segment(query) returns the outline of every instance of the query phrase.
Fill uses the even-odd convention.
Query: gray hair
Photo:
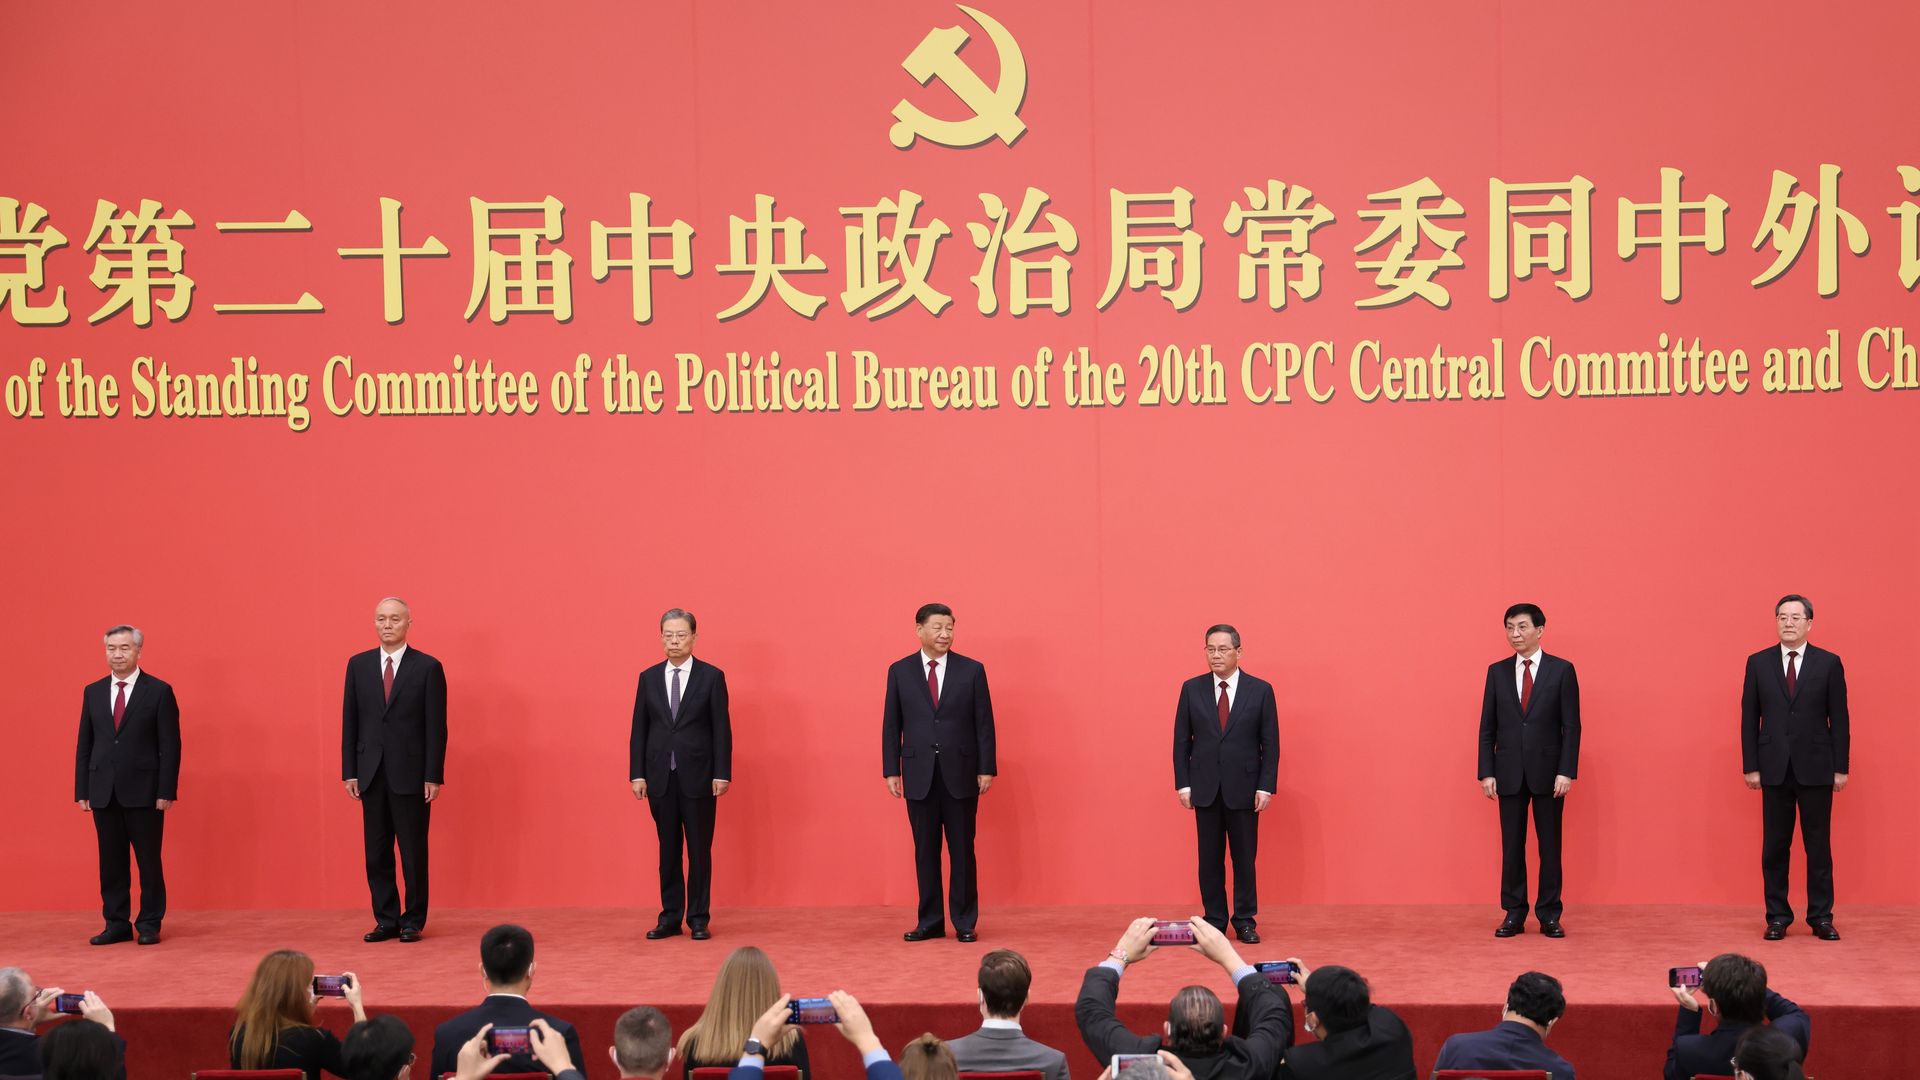
[[[117,634],[131,634],[136,649],[144,646],[144,635],[138,628],[125,624],[120,624],[109,629],[103,636],[103,642]]]
[[[661,616],[660,623],[663,629],[665,622],[675,619],[684,619],[688,624],[689,633],[697,633],[697,623],[693,614],[686,610],[676,607],[668,610]]]
[[[397,603],[402,607],[404,612],[410,617],[411,612],[409,604],[402,598],[398,596],[390,595],[382,598],[376,604],[376,610],[380,605],[390,601]]]
[[[10,1022],[29,1006],[32,986],[25,972],[17,967],[0,968],[0,1026]]]

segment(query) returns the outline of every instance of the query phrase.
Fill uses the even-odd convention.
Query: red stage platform
[[[170,920],[160,947],[89,947],[98,918],[72,913],[12,913],[0,920],[0,965],[21,965],[40,985],[100,991],[129,1041],[130,1080],[184,1080],[195,1067],[223,1066],[230,1013],[260,955],[283,946],[307,951],[323,973],[353,970],[364,980],[369,1011],[398,1014],[424,1043],[436,1022],[478,1001],[477,941],[484,929],[501,921],[525,924],[538,939],[535,1003],[580,1025],[593,1080],[616,1076],[605,1056],[614,1018],[635,1003],[662,1007],[678,1031],[698,1014],[720,960],[735,946],[754,943],[771,953],[787,990],[799,996],[846,988],[866,1004],[886,1045],[896,1048],[926,1030],[952,1038],[978,1025],[973,978],[978,957],[991,947],[1015,947],[1028,957],[1036,976],[1025,1024],[1031,1036],[1067,1050],[1075,1077],[1092,1080],[1100,1071],[1074,1032],[1072,1005],[1083,969],[1099,961],[1134,914],[1181,915],[1112,907],[988,908],[977,944],[901,942],[911,913],[891,908],[721,910],[710,942],[642,940],[654,909],[439,910],[419,944],[360,942],[371,919],[358,911],[184,911]],[[1242,950],[1248,961],[1299,955],[1311,964],[1342,962],[1369,977],[1377,1000],[1398,1010],[1416,1034],[1416,1060],[1424,1076],[1446,1034],[1493,1025],[1511,977],[1530,968],[1553,974],[1564,982],[1570,1006],[1552,1041],[1586,1080],[1643,1080],[1660,1074],[1676,1008],[1664,984],[1667,967],[1735,950],[1763,961],[1775,988],[1810,1012],[1813,1033],[1809,1072],[1823,1080],[1908,1076],[1920,1053],[1920,911],[1910,907],[1842,908],[1836,921],[1846,940],[1819,943],[1799,925],[1785,942],[1762,942],[1758,910],[1732,907],[1575,907],[1566,916],[1569,938],[1552,942],[1533,933],[1503,942],[1490,936],[1499,912],[1475,906],[1274,907],[1262,919],[1263,945]],[[1174,990],[1195,981],[1231,994],[1222,973],[1190,952],[1168,950],[1131,969],[1122,986],[1122,1015],[1138,1030],[1158,1027]],[[837,1033],[809,1033],[809,1050],[823,1080],[859,1076],[857,1060]],[[324,1015],[344,1033],[345,1005],[330,1002]]]

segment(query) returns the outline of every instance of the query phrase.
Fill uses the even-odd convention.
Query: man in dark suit
[[[145,637],[139,629],[122,624],[106,632],[105,643],[110,675],[84,688],[76,755],[75,800],[80,809],[91,813],[97,836],[99,873],[105,929],[89,941],[97,946],[137,939],[140,945],[158,944],[166,908],[166,890],[161,859],[165,812],[177,798],[181,745],[178,704],[170,684],[142,671],[138,661]],[[141,904],[137,920],[131,919],[129,846],[140,874]]]
[[[683,915],[695,941],[710,938],[711,853],[718,798],[726,793],[731,784],[731,734],[728,693],[724,671],[693,656],[697,625],[694,614],[675,607],[662,616],[660,624],[666,659],[642,672],[636,692],[630,738],[630,777],[634,796],[649,802],[658,837],[658,860],[662,908],[655,927],[645,933],[649,940],[680,934]],[[686,849],[686,875],[682,876],[681,849]]]
[[[1181,805],[1194,811],[1198,841],[1198,880],[1206,920],[1220,930],[1232,925],[1241,943],[1258,944],[1256,862],[1259,814],[1266,809],[1277,786],[1279,746],[1276,703],[1272,685],[1239,669],[1241,637],[1234,627],[1221,623],[1207,629],[1204,652],[1211,673],[1185,681],[1180,691],[1173,728],[1173,765],[1175,784]],[[1230,849],[1233,863],[1233,910],[1229,916],[1225,879],[1225,859]]]
[[[925,604],[915,614],[921,649],[889,667],[883,715],[883,772],[890,795],[905,799],[914,842],[919,901],[916,927],[903,935],[908,942],[945,937],[940,869],[943,832],[950,862],[950,912],[960,942],[975,942],[978,907],[974,837],[979,797],[988,791],[997,773],[993,711],[983,664],[951,651],[955,617],[945,604]]]
[[[480,946],[480,965],[488,995],[479,1006],[441,1023],[435,1028],[430,1075],[435,1078],[457,1071],[457,1058],[462,1045],[489,1023],[496,1028],[526,1027],[536,1018],[544,1020],[554,1033],[562,1037],[573,1062],[584,1063],[579,1038],[572,1025],[532,1007],[527,998],[535,977],[534,939],[523,927],[509,924],[494,927],[483,935]],[[497,1070],[503,1073],[521,1073],[541,1071],[532,1053],[511,1055]]]
[[[1033,1071],[1041,1073],[1045,1080],[1070,1080],[1065,1053],[1027,1037],[1019,1022],[1031,985],[1031,971],[1024,957],[1012,949],[995,949],[981,959],[978,975],[978,992],[983,1025],[974,1033],[947,1042],[960,1071],[989,1073]]]
[[[1671,987],[1680,1005],[1674,1033],[1664,1071],[1665,1080],[1688,1080],[1697,1074],[1724,1075],[1742,1033],[1764,1021],[1794,1039],[1804,1054],[1810,1043],[1810,1018],[1795,1004],[1768,988],[1765,967],[1750,958],[1730,953],[1715,957],[1704,966],[1699,995],[1684,987]],[[1700,1033],[1702,1007],[1720,1017],[1714,1032]]]
[[[1489,1031],[1457,1034],[1447,1039],[1435,1061],[1434,1069],[1511,1070],[1543,1070],[1555,1080],[1576,1080],[1573,1066],[1545,1045],[1553,1025],[1565,1014],[1566,1003],[1560,981],[1541,972],[1527,972],[1518,977],[1510,986],[1501,1023]]]
[[[428,832],[431,806],[443,786],[447,736],[447,681],[440,661],[407,645],[411,609],[398,597],[386,597],[377,605],[375,622],[381,646],[348,659],[343,700],[342,771],[346,793],[361,803],[367,875],[376,927],[363,936],[369,943],[395,938],[408,942],[419,941],[428,913]],[[405,910],[395,881],[394,851],[397,842],[405,888]]]
[[[1564,938],[1561,846],[1564,799],[1577,775],[1580,728],[1579,690],[1574,665],[1540,650],[1546,617],[1538,606],[1521,602],[1506,609],[1504,628],[1515,657],[1491,664],[1485,684],[1479,730],[1478,775],[1484,796],[1498,800],[1503,848],[1501,902],[1505,915],[1494,936],[1504,938],[1522,933],[1528,910],[1525,844],[1528,810],[1532,811],[1541,867],[1535,912],[1545,937]]]
[[[1164,1049],[1176,1055],[1197,1080],[1269,1080],[1293,1039],[1292,1003],[1269,979],[1242,959],[1223,933],[1203,918],[1191,919],[1195,942],[1193,949],[1220,966],[1239,990],[1237,1012],[1248,1032],[1245,1037],[1229,1034],[1221,1002],[1211,989],[1196,984],[1181,989],[1171,1001],[1162,1033],[1148,1036],[1134,1033],[1117,1017],[1116,1004],[1120,981],[1127,968],[1154,952],[1155,919],[1147,916],[1134,921],[1105,960],[1087,971],[1075,1008],[1075,1022],[1088,1049],[1103,1066],[1116,1054],[1152,1054]]]
[[[59,988],[36,989],[26,971],[18,968],[0,968],[0,1077],[36,1077],[41,1075],[40,1038],[35,1028],[65,1018],[52,1010],[55,999],[66,991]],[[80,1015],[101,1025],[110,1032],[114,1031],[115,1018],[98,995],[88,991],[82,999]],[[114,1038],[118,1051],[117,1077],[124,1080],[125,1042],[115,1034]]]
[[[1779,645],[1755,653],[1747,659],[1742,697],[1742,752],[1746,785],[1762,791],[1763,815],[1762,863],[1768,940],[1782,939],[1793,918],[1787,889],[1794,828],[1797,812],[1807,867],[1808,922],[1817,938],[1839,940],[1833,921],[1834,888],[1831,843],[1832,799],[1849,781],[1850,726],[1844,668],[1838,655],[1807,643],[1814,611],[1808,598],[1796,594],[1783,597],[1775,606]]]
[[[1300,1044],[1288,1051],[1276,1076],[1281,1080],[1416,1080],[1411,1034],[1403,1022],[1393,1011],[1371,1002],[1369,985],[1356,971],[1332,965],[1310,970],[1298,958],[1291,959],[1304,990],[1304,1028],[1316,1037],[1316,1042]]]

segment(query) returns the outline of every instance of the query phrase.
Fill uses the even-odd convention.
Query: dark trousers
[[[670,771],[664,791],[650,793],[648,801],[658,835],[658,860],[662,909],[658,921],[661,926],[677,926],[684,918],[691,928],[703,928],[709,923],[712,865],[711,854],[718,800],[712,794],[710,784],[705,792],[693,792],[681,784],[677,771]],[[686,854],[686,871],[683,879],[681,856],[683,842]]]
[[[1833,865],[1830,837],[1833,790],[1831,785],[1805,785],[1798,783],[1789,765],[1784,784],[1762,786],[1763,838],[1762,865],[1767,921],[1771,923],[1792,923],[1793,915],[1789,901],[1788,884],[1794,828],[1797,812],[1807,863],[1808,923],[1831,922],[1834,902]]]
[[[1258,908],[1255,868],[1258,831],[1258,814],[1252,808],[1234,809],[1226,807],[1223,799],[1217,797],[1210,806],[1194,806],[1198,845],[1198,878],[1205,920],[1223,930],[1230,922],[1235,926],[1255,926]],[[1230,918],[1226,893],[1225,860],[1230,850],[1233,864],[1233,904]]]
[[[1522,792],[1512,795],[1501,794],[1498,799],[1502,839],[1501,903],[1509,922],[1523,921],[1529,912],[1526,851],[1527,819],[1531,807],[1537,844],[1540,869],[1537,901],[1533,909],[1541,923],[1559,922],[1562,914],[1562,823],[1565,800],[1551,795]]]
[[[111,798],[106,806],[93,806],[91,814],[96,831],[103,916],[108,929],[122,929],[130,926],[131,853],[139,868],[141,904],[136,926],[141,930],[159,931],[166,913],[166,893],[161,856],[165,812],[153,807],[124,807]]]
[[[373,778],[361,784],[366,872],[374,916],[378,927],[424,929],[428,909],[428,833],[430,810],[423,793],[400,794],[390,791],[380,770],[376,770]],[[398,844],[401,872],[405,886],[406,907],[403,913],[395,878],[394,848]]]
[[[952,921],[957,931],[973,930],[977,923],[978,905],[974,841],[978,796],[958,798],[950,794],[937,772],[926,799],[905,799],[914,843],[918,896],[917,929],[938,930],[943,928],[941,865],[941,842],[944,834],[950,868],[950,905]]]

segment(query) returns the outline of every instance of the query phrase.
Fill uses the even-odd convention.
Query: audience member
[[[1457,1034],[1447,1039],[1435,1062],[1434,1069],[1544,1070],[1556,1080],[1575,1080],[1574,1066],[1545,1045],[1550,1031],[1565,1012],[1566,1004],[1560,981],[1544,973],[1529,971],[1516,978],[1509,988],[1501,1023],[1489,1031]]]
[[[229,1037],[229,1067],[236,1069],[301,1069],[309,1080],[318,1080],[322,1070],[344,1077],[340,1040],[329,1030],[318,1025],[313,962],[305,953],[280,949],[264,956],[236,1007],[236,1020]],[[361,984],[351,973],[345,973],[345,999],[356,1022],[366,1019]]]
[[[27,973],[16,967],[0,968],[0,1076],[33,1076],[41,1073],[40,1038],[34,1029],[60,1017],[53,1010],[55,999],[65,992],[59,988],[36,989]],[[110,1033],[114,1031],[114,1016],[97,995],[87,991],[82,1000],[80,1016],[102,1026]],[[113,1035],[121,1061],[117,1075],[124,1078],[124,1042]]]
[[[958,1069],[976,1072],[1039,1071],[1046,1080],[1070,1080],[1065,1053],[1026,1037],[1019,1021],[1028,997],[1032,977],[1029,966],[1022,955],[1010,949],[995,949],[982,958],[978,974],[978,993],[982,1024],[976,1032],[947,1042]],[[911,1077],[903,1059],[901,1068]]]
[[[1310,970],[1297,958],[1291,959],[1304,990],[1305,1027],[1318,1041],[1297,1046],[1287,1052],[1277,1075],[1283,1080],[1416,1080],[1411,1036],[1405,1024],[1389,1009],[1372,1003],[1368,982],[1352,969],[1332,965]]]
[[[646,1006],[639,1006],[626,1011],[616,1022],[613,1045],[609,1049],[610,1056],[623,1080],[660,1080],[676,1057],[669,1021],[660,1010]]]
[[[742,946],[728,956],[717,973],[707,1005],[698,1019],[678,1038],[678,1052],[687,1073],[699,1067],[732,1067],[740,1058],[742,1045],[752,1031],[755,1022],[775,1000],[782,997],[779,978],[768,956],[755,946]],[[796,1065],[804,1076],[812,1077],[806,1045],[798,1028],[789,1025],[765,1048],[767,1065]]]
[[[867,1080],[903,1080],[900,1068],[888,1057],[860,1003],[851,995],[843,991],[835,991],[827,996],[837,1016],[836,1029],[861,1053]],[[789,1005],[792,999],[787,995],[781,995],[755,1021],[743,1051],[729,1074],[729,1080],[761,1080],[766,1063],[766,1047],[773,1045],[791,1029]]]
[[[948,1044],[927,1032],[906,1045],[901,1052],[898,1063],[903,1080],[958,1080],[958,1068],[954,1054]]]
[[[1127,1029],[1115,1014],[1120,980],[1127,968],[1153,954],[1154,919],[1145,916],[1132,922],[1106,960],[1086,972],[1074,1015],[1083,1040],[1098,1062],[1107,1063],[1116,1054],[1152,1054],[1164,1047],[1174,1052],[1198,1080],[1268,1080],[1291,1041],[1293,1028],[1291,1001],[1264,976],[1242,960],[1222,932],[1199,916],[1189,920],[1196,940],[1193,948],[1227,972],[1239,991],[1238,1009],[1247,1012],[1249,1036],[1229,1035],[1221,1001],[1210,989],[1195,984],[1181,989],[1171,1001],[1162,1035],[1138,1035]]]
[[[39,1040],[39,1072],[44,1080],[113,1080],[119,1067],[120,1042],[111,1029],[93,1020],[84,1018],[55,1027]]]
[[[527,1027],[533,1019],[542,1019],[564,1039],[573,1061],[584,1061],[576,1030],[568,1023],[532,1007],[528,1000],[536,972],[533,936],[520,926],[509,924],[492,927],[480,941],[480,968],[487,994],[480,1005],[436,1026],[431,1062],[434,1079],[456,1070],[459,1050],[482,1026]],[[505,1071],[516,1073],[538,1071],[538,1065],[530,1054],[509,1056]]]
[[[1738,1039],[1732,1060],[1736,1080],[1807,1080],[1802,1068],[1803,1051],[1793,1038],[1777,1027],[1763,1025],[1747,1029]]]
[[[342,1060],[346,1080],[401,1080],[408,1075],[415,1060],[415,1040],[405,1024],[390,1014],[357,1022],[350,1027],[342,1045]]]
[[[1704,969],[1698,995],[1684,986],[1671,988],[1679,1004],[1673,1040],[1667,1058],[1664,1074],[1666,1080],[1685,1080],[1699,1073],[1720,1074],[1726,1069],[1742,1033],[1767,1021],[1797,1042],[1803,1057],[1810,1041],[1810,1020],[1800,1008],[1768,987],[1765,969],[1759,962],[1738,954],[1725,953],[1703,965]],[[1703,998],[1705,1008],[1719,1017],[1718,1027],[1710,1033],[1700,1033]]]

